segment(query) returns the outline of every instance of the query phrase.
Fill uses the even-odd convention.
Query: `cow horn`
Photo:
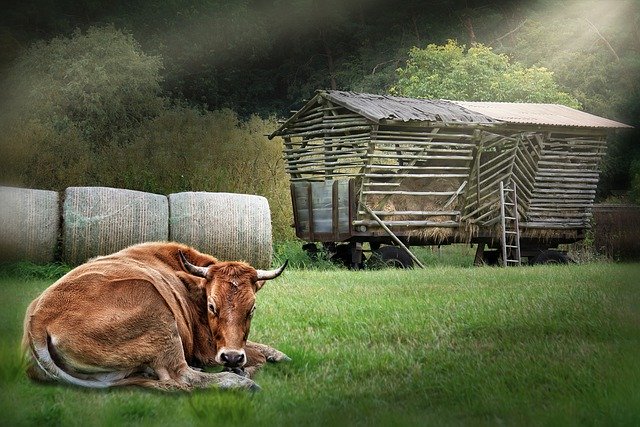
[[[179,255],[182,262],[186,270],[193,275],[205,278],[209,270],[208,268],[194,265],[189,262],[182,251],[179,251]]]
[[[268,280],[273,279],[279,276],[284,270],[288,264],[288,260],[285,260],[284,264],[278,268],[273,270],[257,270],[257,280]]]

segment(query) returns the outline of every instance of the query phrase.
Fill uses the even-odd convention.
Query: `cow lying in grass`
[[[68,273],[47,289],[29,305],[24,322],[23,347],[27,356],[27,373],[33,379],[47,381],[55,380],[80,386],[99,388],[127,385],[135,385],[160,389],[186,389],[216,386],[223,388],[258,388],[249,376],[266,361],[286,360],[287,356],[271,347],[247,341],[252,316],[255,309],[255,295],[265,282],[280,275],[287,264],[270,271],[257,270],[243,262],[222,262],[187,246],[174,243],[147,243],[132,246],[114,254],[93,259]],[[205,373],[196,368],[220,364],[232,372]]]

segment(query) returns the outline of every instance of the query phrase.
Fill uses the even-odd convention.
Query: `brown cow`
[[[56,380],[81,386],[99,388],[124,385],[136,385],[161,389],[181,389],[202,388],[216,385],[222,388],[258,388],[254,381],[237,374],[245,365],[248,373],[252,373],[266,360],[274,361],[287,360],[286,355],[265,345],[247,342],[251,319],[255,306],[255,293],[269,280],[281,274],[287,264],[270,271],[257,270],[243,262],[222,262],[187,246],[175,243],[147,243],[132,246],[111,255],[96,258],[72,270],[47,289],[29,305],[24,322],[23,347],[27,356],[27,373],[31,378],[39,380]],[[191,366],[223,365],[235,372],[205,373]]]

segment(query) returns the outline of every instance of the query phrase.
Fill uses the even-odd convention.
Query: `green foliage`
[[[361,272],[341,271],[288,271],[260,291],[251,334],[253,340],[273,345],[293,357],[291,362],[265,366],[255,377],[263,391],[252,395],[209,390],[191,393],[156,393],[137,388],[94,390],[30,382],[23,373],[18,348],[26,305],[51,281],[25,281],[18,277],[0,280],[0,411],[7,425],[57,424],[62,425],[407,425],[637,425],[640,420],[640,367],[636,361],[640,335],[637,324],[640,293],[637,284],[638,264],[593,264],[502,269],[438,267],[426,270]]]
[[[564,104],[574,108],[579,108],[580,104],[568,94],[559,90],[553,78],[553,73],[544,68],[538,67],[525,68],[520,63],[512,63],[506,55],[494,53],[492,48],[479,44],[473,44],[469,49],[450,39],[445,45],[430,44],[424,49],[413,47],[410,51],[406,66],[397,70],[398,76],[398,83],[390,89],[392,93],[405,96],[435,99],[443,99],[479,101],[540,102]]]
[[[288,269],[323,270],[336,270],[341,268],[340,264],[334,263],[330,260],[327,252],[320,250],[313,258],[301,248],[305,242],[295,239],[296,240],[280,241],[274,243],[274,253],[273,266],[279,266],[286,261],[288,261]]]
[[[519,61],[525,64],[553,69],[556,80],[565,88],[571,88],[572,94],[578,98],[588,112],[625,121],[634,120],[633,112],[628,110],[628,103],[636,100],[640,92],[640,85],[637,78],[640,68],[638,53],[637,24],[640,17],[640,9],[637,2],[629,1],[604,2],[595,0],[584,0],[579,4],[570,2],[562,3],[553,2],[552,7],[542,7],[531,13],[522,27],[514,36],[512,45],[502,48]]]
[[[94,173],[101,185],[133,189],[163,194],[185,191],[204,191],[255,194],[267,197],[271,211],[274,236],[279,239],[292,238],[292,209],[289,195],[288,178],[284,170],[280,139],[269,140],[264,136],[277,126],[275,119],[262,119],[254,115],[243,122],[232,110],[202,111],[185,107],[175,107],[164,111],[157,117],[144,123],[139,134],[129,145],[123,146],[112,144],[96,153]]]
[[[166,101],[160,94],[160,71],[162,66],[160,57],[145,55],[131,35],[108,26],[99,28],[92,27],[86,33],[76,32],[69,38],[59,37],[46,42],[37,42],[14,64],[5,83],[11,102],[12,113],[28,120],[34,120],[57,131],[76,131],[82,139],[90,142],[92,150],[105,142],[120,139],[120,143],[127,142],[123,138],[143,120],[157,116],[163,108]]]
[[[640,159],[640,151],[637,144],[640,109],[638,101],[640,97],[640,40],[638,36],[638,24],[640,20],[640,2],[627,0],[611,1],[584,0],[580,2],[549,2],[528,14],[528,19],[512,39],[513,43],[502,46],[502,50],[509,53],[514,59],[527,65],[545,67],[553,70],[557,82],[579,100],[587,112],[621,121],[636,127],[635,134],[628,130],[609,138],[609,146],[602,167],[602,178],[599,187],[600,195],[606,197],[612,195],[611,190],[623,190],[632,188],[633,171],[630,163],[635,159]]]
[[[67,186],[88,183],[92,173],[95,153],[107,144],[126,145],[138,131],[140,123],[159,114],[165,108],[166,100],[160,96],[160,58],[143,54],[132,36],[112,27],[90,28],[85,34],[77,32],[70,38],[59,37],[47,42],[37,42],[19,58],[9,70],[1,86],[6,96],[0,106],[0,123],[4,130],[0,137],[0,179],[16,184],[44,188],[61,189]]]

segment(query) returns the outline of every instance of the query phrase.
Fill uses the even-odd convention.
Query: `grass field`
[[[210,390],[191,393],[165,394],[134,388],[94,391],[59,385],[47,386],[30,382],[23,373],[18,349],[24,312],[28,302],[52,282],[22,271],[0,277],[0,424],[9,426],[32,425],[294,425],[640,425],[640,264],[602,264],[509,268],[476,268],[436,265],[427,270],[401,271],[290,270],[260,291],[251,339],[276,346],[294,359],[286,364],[266,366],[255,378],[263,390],[256,394]]]

